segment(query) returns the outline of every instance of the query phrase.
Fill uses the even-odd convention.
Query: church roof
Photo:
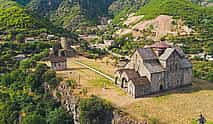
[[[137,50],[139,54],[143,60],[153,60],[157,59],[157,57],[151,48],[138,48]]]
[[[159,64],[161,63],[155,62],[147,62],[149,63],[145,62],[144,65],[150,73],[155,73],[162,72],[164,71],[163,67]]]
[[[121,69],[117,71],[117,73],[118,71],[120,75],[121,74],[125,73],[127,76],[129,80],[135,78],[139,78],[140,77],[138,73],[134,71],[136,70],[133,69]]]
[[[145,85],[150,84],[149,79],[148,81],[147,77],[143,76],[142,78],[134,69],[121,69],[117,71],[121,74],[125,73],[129,81],[130,79],[135,86],[141,85]]]
[[[66,57],[58,56],[52,56],[51,58],[50,56],[50,61],[53,62],[65,62],[66,61]]]
[[[176,50],[182,58],[183,56],[184,58],[185,54],[182,49],[178,48],[180,47],[175,47]]]
[[[187,59],[183,59],[182,58],[181,63],[182,68],[192,68],[192,66],[191,62]]]
[[[159,58],[161,60],[165,60],[169,58],[171,54],[175,51],[175,48],[167,48],[164,52]]]
[[[179,48],[175,47],[171,48],[167,48],[164,52],[159,58],[161,60],[165,60],[169,58],[171,54],[175,51],[181,56],[179,57],[184,57],[185,55],[183,51]]]
[[[136,86],[142,85],[146,85],[150,84],[149,79],[148,81],[147,77],[141,77],[139,78],[135,78],[131,79],[132,83]]]

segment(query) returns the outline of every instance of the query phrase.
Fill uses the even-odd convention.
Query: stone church
[[[134,98],[142,97],[146,95],[159,92],[184,86],[192,84],[192,65],[184,53],[181,49],[175,46],[170,45],[165,42],[157,42],[155,44],[136,49],[132,56],[131,55],[130,61],[126,64],[124,68],[117,70],[115,76],[115,83],[127,92]]]

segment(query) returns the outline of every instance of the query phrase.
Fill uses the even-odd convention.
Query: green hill
[[[152,19],[160,15],[169,15],[174,17],[172,18],[179,18],[185,21],[185,22],[188,26],[193,28],[200,32],[204,32],[208,33],[213,32],[213,8],[203,7],[193,4],[191,2],[184,0],[151,0],[148,4],[141,8],[137,13],[139,15],[145,15],[144,18],[145,19]]]
[[[43,17],[47,17],[54,25],[59,26],[71,31],[83,25],[84,26],[94,25],[100,22],[99,17],[105,16],[109,15],[108,11],[108,7],[110,6],[113,1],[114,0],[31,0],[31,2],[26,5],[26,8],[31,11],[34,12]]]
[[[136,23],[143,23],[141,22],[148,20],[154,19],[160,15],[168,15],[173,17],[172,25],[176,26],[179,19],[182,22],[191,29],[193,29],[193,32],[187,35],[179,35],[175,36],[170,34],[168,34],[162,37],[162,40],[167,40],[167,41],[179,44],[183,44],[183,48],[186,53],[195,54],[204,52],[210,54],[211,56],[212,52],[209,52],[213,50],[212,43],[213,37],[212,39],[213,33],[213,8],[209,7],[201,6],[197,4],[195,4],[188,0],[149,0],[146,4],[139,9],[134,9],[134,5],[133,7],[127,7],[120,11],[113,19],[113,24],[117,26],[116,28],[119,27],[118,29],[125,29],[124,21],[133,13],[135,13],[136,17],[138,15],[143,15],[143,18]],[[135,48],[140,47],[138,43],[146,44],[149,39],[146,38],[150,36],[151,35],[146,32],[144,33],[146,33],[140,41],[142,42],[139,42],[135,43],[138,45],[134,45],[135,42],[129,42],[123,45],[120,45],[120,47],[116,46],[115,47],[117,51],[130,51],[130,49],[134,50]],[[118,44],[120,43],[119,39],[118,41],[117,40]],[[132,39],[128,41],[132,41],[134,39]],[[130,46],[134,46],[134,47],[133,48]]]
[[[19,4],[24,5],[28,4],[31,0],[12,0],[18,2]]]
[[[72,37],[74,36],[73,34],[63,29],[52,24],[48,19],[37,15],[37,14],[30,12],[24,8],[19,4],[14,1],[8,0],[0,0],[0,36],[2,39],[9,40],[14,39],[14,37],[18,34],[23,34],[26,36],[36,36],[44,32],[47,33],[52,33],[58,35],[64,35]]]
[[[0,0],[0,32],[14,33],[23,32],[28,32],[29,30],[31,31],[40,30],[42,26],[42,24],[36,19],[29,14],[27,14],[25,10],[20,6],[16,3],[8,0]]]

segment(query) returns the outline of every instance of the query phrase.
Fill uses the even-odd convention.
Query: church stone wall
[[[165,87],[164,84],[165,86],[164,73],[162,72],[159,73],[153,73],[151,76],[151,92],[157,92],[161,90],[161,86],[162,87],[162,91]]]
[[[125,69],[134,69],[134,71],[138,73],[141,77],[144,76],[149,80],[150,84],[151,85],[135,85],[131,80],[127,79],[128,82],[127,87],[127,92],[132,96],[136,98],[139,97],[152,93],[158,92],[162,90],[165,90],[180,87],[182,86],[191,84],[192,80],[192,69],[191,67],[187,68],[183,68],[183,63],[182,59],[186,59],[184,57],[180,56],[178,52],[175,49],[173,52],[167,53],[169,54],[167,58],[163,58],[166,60],[159,60],[160,64],[164,69],[164,71],[160,72],[156,72],[148,69],[145,65],[146,63],[150,63],[152,62],[151,58],[150,60],[143,60],[143,59],[138,51],[135,52],[131,57],[130,62],[126,65]],[[120,74],[120,76],[117,80],[121,81],[122,77],[126,77],[128,76],[124,74]]]
[[[183,81],[183,85],[190,85],[192,81],[192,69],[190,68],[186,68],[188,69],[184,69],[184,76]]]
[[[181,69],[181,65],[180,60],[181,62],[179,55],[178,56],[177,52],[175,52],[167,59],[166,64],[166,69],[165,67],[166,71],[165,78],[166,84],[166,88],[173,88],[181,86],[182,80],[183,82],[183,77],[182,75],[183,73]]]

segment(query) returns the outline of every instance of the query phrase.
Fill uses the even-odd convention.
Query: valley
[[[0,0],[0,124],[197,124],[202,118],[205,124],[213,124],[213,27],[213,0]]]
[[[189,124],[194,123],[197,117],[197,113],[203,112],[208,120],[213,120],[212,116],[213,117],[211,109],[213,106],[212,102],[213,96],[213,84],[206,81],[194,78],[192,86],[187,87],[165,92],[155,95],[150,95],[144,98],[135,99],[130,96],[123,91],[111,81],[88,69],[83,66],[76,63],[78,61],[96,69],[106,74],[111,75],[115,71],[115,67],[113,67],[114,63],[108,62],[110,63],[106,64],[106,58],[104,59],[93,60],[82,57],[77,57],[75,58],[68,58],[68,66],[69,70],[64,72],[57,72],[61,76],[66,75],[70,72],[75,73],[76,75],[80,74],[80,89],[76,89],[74,92],[78,94],[83,88],[87,88],[87,95],[81,97],[87,97],[93,95],[100,97],[109,101],[115,106],[121,110],[127,113],[129,117],[133,118],[140,121],[149,120],[151,124],[155,121],[159,124],[170,124],[168,123],[177,124],[182,123]],[[208,123],[211,124],[211,121]]]

